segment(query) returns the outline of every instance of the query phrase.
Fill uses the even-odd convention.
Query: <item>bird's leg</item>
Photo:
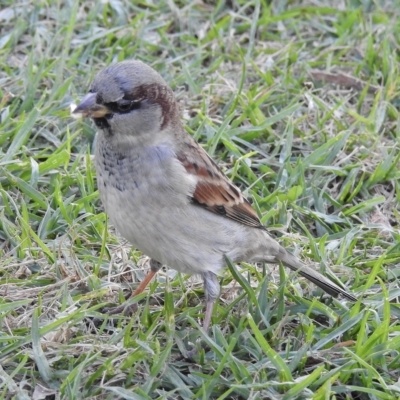
[[[211,323],[211,319],[214,305],[216,301],[219,297],[220,291],[220,286],[217,277],[214,273],[209,271],[202,273],[204,283],[206,302],[206,308],[205,315],[203,323],[203,329],[208,333]],[[192,358],[197,353],[197,349],[194,348],[187,353],[187,358]]]
[[[206,301],[206,308],[205,317],[203,323],[203,328],[207,333],[210,327],[212,314],[214,305],[220,294],[220,286],[217,277],[214,273],[208,271],[202,274],[203,278],[205,291]]]
[[[151,269],[144,279],[139,285],[130,297],[131,298],[136,296],[142,293],[148,285],[157,272],[162,266],[162,264],[155,260],[151,259],[150,264]],[[129,305],[125,304],[129,299],[121,305],[117,307],[109,308],[104,311],[108,314],[113,315],[123,313],[123,315],[127,316],[131,315],[136,312],[138,308],[136,303]]]

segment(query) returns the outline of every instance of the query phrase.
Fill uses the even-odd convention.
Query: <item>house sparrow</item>
[[[205,151],[186,131],[181,123],[179,107],[170,88],[160,75],[149,66],[139,61],[123,61],[110,66],[98,73],[91,85],[88,94],[72,112],[73,117],[91,117],[99,131],[95,149],[95,164],[101,200],[114,226],[131,244],[151,258],[151,270],[135,291],[134,296],[142,292],[162,265],[167,265],[181,272],[201,275],[204,282],[206,301],[206,308],[203,326],[205,330],[209,328],[214,304],[219,295],[220,289],[217,276],[225,266],[225,255],[235,262],[245,261],[250,262],[282,263],[308,279],[333,296],[341,294],[353,302],[358,299],[315,270],[305,265],[273,239],[262,224],[256,212],[237,187],[228,179]],[[135,309],[124,305],[111,309],[110,313],[131,312]]]

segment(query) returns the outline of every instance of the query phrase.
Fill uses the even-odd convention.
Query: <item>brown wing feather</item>
[[[260,221],[256,212],[249,203],[243,196],[241,192],[222,172],[219,168],[203,149],[196,143],[191,143],[186,146],[191,148],[181,152],[177,157],[185,168],[187,172],[196,176],[198,180],[195,190],[192,195],[192,202],[205,208],[211,212],[231,219],[248,226],[264,229]]]

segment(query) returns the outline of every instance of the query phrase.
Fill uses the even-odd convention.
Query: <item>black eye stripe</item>
[[[141,105],[140,101],[128,100],[122,100],[118,102],[110,102],[106,104],[107,108],[114,113],[121,114],[129,113],[133,110],[139,109]]]

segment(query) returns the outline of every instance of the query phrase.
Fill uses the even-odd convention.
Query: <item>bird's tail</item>
[[[344,296],[348,299],[355,302],[358,299],[353,295],[345,290],[317,271],[307,266],[298,259],[292,254],[282,247],[280,247],[279,254],[275,257],[280,261],[286,266],[295,271],[315,284],[329,294],[335,297],[340,294]]]

